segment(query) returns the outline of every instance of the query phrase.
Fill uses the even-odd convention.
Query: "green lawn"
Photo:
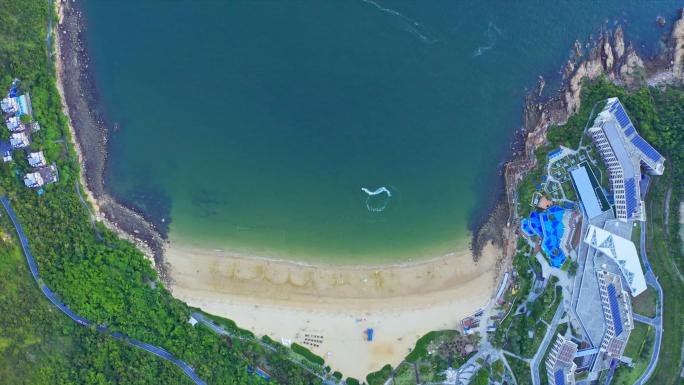
[[[632,306],[635,313],[643,315],[651,318],[655,317],[656,313],[657,299],[657,290],[649,286],[647,290],[642,293],[632,300]]]
[[[636,323],[635,328],[632,332],[627,346],[625,350],[624,355],[634,360],[634,367],[630,368],[625,366],[620,366],[616,371],[612,384],[617,385],[631,385],[642,375],[646,368],[653,350],[653,341],[655,333],[653,328],[644,324]]]
[[[416,377],[414,367],[412,363],[404,362],[398,366],[395,372],[394,379],[394,385],[416,385]]]
[[[684,337],[682,318],[684,314],[684,285],[676,273],[670,247],[667,241],[667,235],[665,231],[663,212],[665,192],[667,188],[667,175],[655,180],[647,198],[647,214],[648,222],[647,247],[650,265],[657,276],[664,292],[664,305],[663,326],[664,332],[659,361],[654,374],[649,383],[654,385],[678,383],[681,362],[682,344]]]
[[[554,336],[547,348],[544,354],[542,361],[542,365],[540,365],[539,370],[540,379],[542,384],[546,384],[548,380],[547,375],[545,364],[548,355],[552,348],[556,338],[558,334],[564,335],[567,330],[568,326],[565,322],[562,324],[558,325],[553,335]]]
[[[532,383],[530,367],[528,363],[524,361],[518,359],[511,356],[506,356],[506,359],[513,373],[512,373],[516,380],[518,385],[531,385]]]

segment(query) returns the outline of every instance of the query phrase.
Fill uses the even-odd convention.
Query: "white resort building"
[[[33,173],[29,173],[24,176],[24,183],[26,187],[33,188],[39,188],[43,186],[45,184],[43,179],[40,173],[38,172],[31,172]]]
[[[620,276],[604,270],[598,269],[597,274],[606,329],[600,346],[599,355],[595,365],[600,365],[604,368],[608,368],[611,364],[613,360],[620,360],[627,344],[631,331],[634,327],[632,314],[630,300],[627,294],[622,288]]]
[[[2,112],[8,114],[12,114],[18,112],[19,108],[16,98],[12,97],[6,97],[0,101],[0,108]]]
[[[588,130],[609,172],[610,187],[613,194],[616,218],[623,220],[642,220],[646,218],[640,193],[641,167],[642,165],[649,174],[662,175],[664,168],[664,158],[647,142],[638,134],[620,102],[617,98],[609,98],[604,108],[598,115],[594,122],[594,126]]]
[[[28,136],[23,132],[17,132],[19,133],[15,133],[11,134],[10,139],[10,143],[13,148],[24,148],[29,146],[30,144],[30,140]]]
[[[546,361],[546,367],[549,385],[575,385],[575,372],[577,365],[573,362],[578,349],[578,345],[572,341],[559,334],[558,335]]]
[[[636,247],[632,241],[614,234],[606,230],[590,224],[584,242],[594,249],[600,252],[614,261],[620,270],[630,288],[631,295],[635,297],[647,289],[645,277],[640,262],[638,253]]]
[[[17,116],[14,116],[7,118],[6,123],[7,127],[11,132],[15,132],[23,130],[24,128],[19,117]]]
[[[27,159],[31,167],[37,168],[38,167],[43,167],[47,165],[47,164],[46,160],[42,151],[37,151],[39,152],[32,152],[28,154]]]

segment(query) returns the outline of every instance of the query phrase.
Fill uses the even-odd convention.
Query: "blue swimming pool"
[[[560,244],[564,230],[564,226],[562,220],[565,210],[559,206],[553,206],[542,212],[532,212],[529,218],[522,219],[521,224],[521,228],[526,235],[531,236],[537,235],[542,238],[541,247],[543,251],[549,259],[551,267],[561,268],[567,257],[561,249]]]

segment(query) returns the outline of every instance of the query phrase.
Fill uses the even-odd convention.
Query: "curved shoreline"
[[[294,339],[305,330],[326,336],[326,342],[313,351],[326,358],[330,365],[348,375],[361,377],[387,363],[398,364],[420,336],[432,330],[456,327],[462,318],[473,313],[488,301],[493,292],[501,264],[501,249],[493,245],[486,247],[479,260],[471,250],[463,250],[435,258],[389,264],[344,266],[232,255],[217,255],[207,250],[184,248],[165,239],[156,228],[141,215],[119,203],[107,194],[103,178],[106,161],[107,131],[96,105],[96,91],[89,75],[89,63],[85,48],[81,11],[71,2],[58,2],[59,24],[55,39],[57,82],[81,168],[81,183],[98,219],[121,236],[134,242],[155,262],[156,269],[175,297],[209,312],[229,318],[259,335],[266,334],[275,339]],[[383,327],[372,347],[360,338],[361,328],[371,323]],[[502,234],[495,229],[492,234]]]
[[[108,193],[105,184],[105,173],[107,161],[108,131],[102,112],[98,109],[97,90],[91,75],[90,62],[86,49],[85,23],[79,5],[69,1],[61,0],[56,3],[58,19],[57,30],[55,38],[57,86],[61,96],[64,112],[68,119],[70,132],[74,142],[74,148],[81,166],[80,171],[81,184],[89,202],[93,205],[96,218],[124,238],[135,243],[153,261],[163,281],[170,285],[173,280],[170,274],[170,266],[164,257],[168,248],[173,247],[164,231],[160,229],[142,213],[117,200]],[[488,210],[489,214],[479,220],[470,244],[473,260],[477,261],[482,248],[490,241],[498,245],[503,245],[502,230],[505,220],[496,209],[503,203],[497,197],[495,209]],[[402,265],[419,264],[445,257],[437,256],[399,263]],[[271,261],[296,263],[301,262],[275,257],[262,257]],[[393,263],[363,265],[369,269],[380,267],[392,267]],[[332,265],[329,263],[315,261],[311,265]],[[454,250],[459,253],[464,250]]]
[[[241,256],[229,253],[218,255],[208,250],[188,248],[168,242],[163,234],[141,215],[107,195],[104,181],[107,153],[107,129],[97,110],[96,93],[88,72],[88,61],[83,42],[81,12],[70,3],[58,2],[59,24],[56,37],[58,85],[81,167],[81,182],[98,218],[120,235],[135,242],[155,262],[155,266],[175,297],[209,312],[229,318],[259,334],[266,334],[276,339],[297,340],[304,332],[325,335],[327,341],[313,351],[326,358],[331,365],[349,375],[361,377],[387,363],[396,364],[421,335],[431,330],[454,328],[462,318],[475,311],[490,299],[501,268],[506,266],[515,249],[515,228],[506,224],[514,219],[514,191],[518,181],[534,161],[534,149],[545,140],[546,130],[553,124],[562,124],[579,104],[581,81],[608,72],[614,81],[621,79],[622,69],[634,63],[633,51],[625,51],[614,60],[613,53],[620,45],[617,41],[611,46],[608,35],[596,42],[587,59],[572,58],[558,94],[550,100],[542,99],[543,80],[538,90],[527,98],[523,124],[530,134],[515,141],[512,150],[513,160],[504,165],[506,198],[501,200],[474,234],[471,249],[433,259],[391,264],[348,266]],[[363,328],[380,326],[376,342],[371,347],[359,337]],[[611,51],[610,62],[605,56]]]

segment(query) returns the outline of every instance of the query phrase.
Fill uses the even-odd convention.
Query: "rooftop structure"
[[[613,360],[621,358],[628,341],[631,331],[634,327],[630,304],[630,300],[626,292],[622,290],[622,284],[619,275],[613,274],[605,270],[599,269],[597,273],[602,306],[606,327],[604,335],[601,342],[597,364],[601,368],[607,368]]]
[[[592,219],[600,215],[604,212],[610,209],[610,207],[601,188],[592,171],[586,164],[581,164],[579,167],[574,169],[570,172],[573,184],[580,200],[582,206],[588,218]]]
[[[646,283],[643,271],[639,260],[639,256],[635,246],[632,241],[590,224],[584,242],[593,248],[610,258],[616,263],[630,288],[631,295],[634,297],[646,290]]]
[[[3,162],[7,163],[8,162],[13,160],[12,157],[12,147],[10,143],[5,141],[0,141],[0,155],[2,158]]]
[[[47,184],[54,183],[58,181],[58,171],[56,166],[53,162],[51,165],[37,169],[37,171],[45,182]]]
[[[23,125],[21,122],[20,118],[16,116],[13,116],[6,119],[6,123],[7,127],[10,131],[15,132],[20,131],[24,129]]]
[[[3,99],[0,101],[0,109],[1,109],[3,113],[12,114],[17,112],[19,108],[19,106],[16,100],[16,98],[12,97],[8,97]]]
[[[28,124],[28,129],[32,132],[36,132],[40,130],[41,128],[41,127],[38,121],[34,121]]]
[[[45,183],[40,173],[36,172],[32,172],[34,173],[29,173],[24,176],[24,182],[26,186],[26,187],[33,188],[38,188],[42,187]]]
[[[46,160],[42,151],[37,151],[39,152],[32,152],[28,154],[27,159],[31,167],[42,167],[47,165]]]
[[[30,145],[30,141],[29,138],[26,134],[22,132],[17,132],[19,133],[15,133],[11,134],[10,139],[10,143],[13,149],[14,148],[24,148]]]
[[[19,116],[24,115],[32,115],[31,102],[29,97],[27,93],[26,95],[22,95],[18,96],[15,98],[17,102],[18,106],[18,111],[16,112]]]
[[[573,360],[577,351],[578,345],[570,340],[563,337],[562,335],[558,334],[553,346],[546,361],[546,368],[548,376],[548,381],[549,385],[571,385],[575,384],[575,371],[577,367]]]
[[[662,175],[664,168],[664,158],[638,134],[620,102],[617,98],[610,98],[594,122],[594,126],[588,130],[609,172],[610,187],[614,197],[615,212],[618,219],[625,220],[630,219],[643,220],[645,216],[640,194],[641,164],[650,174]]]

